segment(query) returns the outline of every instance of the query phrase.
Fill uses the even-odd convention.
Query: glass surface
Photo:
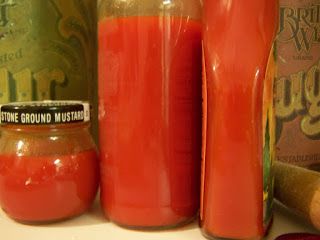
[[[123,226],[137,228],[163,228],[176,226],[189,221],[195,217],[198,210],[199,198],[201,147],[201,36],[200,3],[196,1],[107,1],[100,2],[99,31],[99,108],[101,171],[102,184],[101,193],[102,206],[109,219]]]
[[[217,237],[231,239],[253,239],[262,238],[268,227],[271,219],[272,197],[272,181],[271,162],[274,156],[274,131],[272,86],[274,67],[272,47],[276,29],[277,9],[277,1],[258,0],[246,0],[240,1],[226,0],[204,0],[204,50],[205,72],[204,92],[206,120],[204,126],[205,130],[203,172],[203,183],[201,221],[203,233],[209,237]]]
[[[0,138],[0,204],[4,211],[12,218],[20,222],[33,223],[40,223],[60,220],[72,217],[80,214],[87,210],[91,205],[95,197],[97,191],[99,179],[98,164],[98,156],[95,147],[88,130],[88,125],[80,124],[71,124],[72,127],[65,125],[57,127],[47,126],[9,126],[1,127],[2,135]]]

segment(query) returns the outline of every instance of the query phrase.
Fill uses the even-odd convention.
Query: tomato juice
[[[102,182],[101,197],[102,205],[106,215],[113,221],[121,225],[132,227],[161,227],[172,226],[188,221],[197,215],[199,201],[199,193],[201,149],[201,22],[192,19],[172,16],[131,16],[133,17],[105,18],[99,22],[99,110],[101,167],[101,178]]]
[[[225,238],[240,239],[261,238],[266,230],[264,219],[263,178],[263,146],[264,142],[263,105],[264,84],[268,60],[271,50],[275,33],[277,7],[276,2],[250,0],[230,2],[206,0],[204,4],[204,41],[205,83],[204,99],[207,98],[206,109],[206,132],[204,141],[203,182],[201,225],[205,235]]]
[[[3,209],[9,216],[18,221],[33,223],[59,220],[81,214],[90,207],[95,197],[99,182],[98,173],[98,162],[96,150],[88,150],[77,153],[66,155],[23,156],[0,154],[0,202]]]

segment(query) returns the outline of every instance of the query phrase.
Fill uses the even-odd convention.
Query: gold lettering
[[[5,68],[0,68],[0,103],[6,103],[12,101],[25,101],[38,100],[55,99],[53,87],[56,87],[51,84],[55,83],[61,85],[65,83],[66,78],[64,72],[59,69],[55,69],[51,71],[47,69],[44,69],[32,75],[31,69],[26,68],[12,75],[15,82],[16,87],[16,91],[14,94],[12,88],[12,84],[9,71]],[[35,82],[36,91],[35,93],[32,86]],[[13,95],[10,94],[13,93]]]
[[[305,88],[305,96],[310,105],[308,112],[303,118],[301,122],[301,126],[302,130],[307,136],[314,137],[320,134],[320,122],[318,119],[320,116],[320,79],[319,75],[320,73],[320,61],[319,64],[314,66],[308,71],[306,75]]]
[[[320,88],[319,84],[320,78],[319,80],[320,64],[319,66],[315,65],[307,72],[305,94],[306,98],[311,105],[310,106],[309,111],[309,115],[314,118],[319,117],[320,113],[319,102],[320,104]]]
[[[19,101],[28,101],[32,100],[32,75],[30,69],[27,69],[27,68],[13,75],[13,77],[16,83],[16,100]]]
[[[285,77],[279,78],[276,82],[276,100],[275,104],[276,108],[276,116],[279,118],[289,118],[305,109],[303,102],[303,96],[304,72],[302,71],[296,74],[292,74],[289,78]]]
[[[320,5],[311,5],[306,8],[295,8],[284,6],[280,6],[279,11],[279,34],[278,41],[285,42],[293,41],[294,45],[295,45],[298,52],[304,51],[308,52],[314,44],[319,43],[317,38],[319,21]]]
[[[9,78],[9,74],[7,70],[5,68],[1,68],[0,71],[0,104],[2,103],[6,103],[10,101],[10,91]]]
[[[53,82],[55,82],[59,84],[63,84],[65,80],[65,75],[61,70],[57,69],[50,71],[48,69],[44,69],[34,74],[34,78],[36,82],[37,88],[37,92],[36,92],[38,100],[42,100],[51,99],[51,86]]]
[[[8,24],[9,20],[7,14],[8,16],[8,7],[10,7],[14,5],[15,5],[15,4],[14,0],[1,0],[0,3],[0,27],[4,27]]]

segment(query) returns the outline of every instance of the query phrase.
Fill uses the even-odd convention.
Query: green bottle
[[[94,94],[96,74],[96,0],[0,0],[0,104],[15,101],[24,101],[54,99],[67,99],[92,100]]]

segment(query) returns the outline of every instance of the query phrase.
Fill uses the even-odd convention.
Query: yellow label
[[[279,30],[277,40],[277,77],[275,85],[275,106],[277,122],[277,160],[294,164],[306,167],[315,168],[320,164],[320,152],[319,148],[320,140],[320,17],[320,5],[318,0],[308,0],[304,1],[292,0],[280,0],[279,19]]]

